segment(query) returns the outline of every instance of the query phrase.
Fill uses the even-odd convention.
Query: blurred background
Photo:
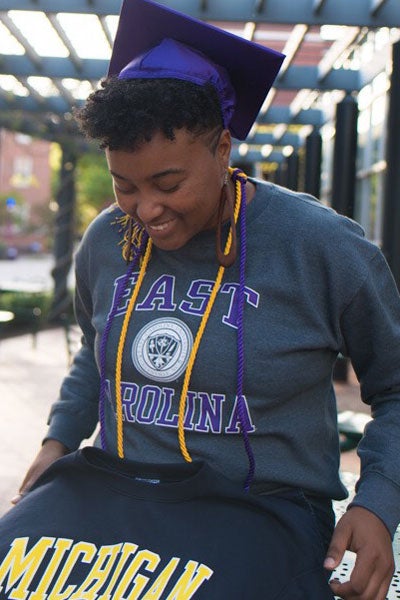
[[[73,107],[80,106],[106,73],[118,19],[121,0],[0,0],[0,513],[8,506],[44,434],[47,414],[79,340],[72,311],[74,251],[88,223],[113,200],[111,182],[102,152],[81,137],[73,119]],[[310,194],[361,224],[368,238],[382,248],[398,286],[400,283],[400,0],[201,0],[159,0],[164,4],[286,54],[280,74],[259,113],[256,123],[245,142],[234,141],[232,164],[255,176]],[[359,388],[347,360],[340,356],[335,375],[339,408],[345,417],[342,429],[358,440],[367,410],[359,401]],[[358,473],[359,465],[352,442],[342,456],[342,468]]]
[[[232,165],[241,167],[248,173],[312,195],[338,211],[360,222],[370,240],[381,246],[398,284],[400,280],[400,152],[400,0],[235,0],[158,0],[162,4],[287,55],[273,87],[262,106],[254,126],[244,142],[233,140]],[[106,74],[121,4],[120,0],[0,0],[0,312],[0,338],[28,329],[72,320],[71,300],[73,253],[82,233],[98,211],[113,201],[111,183],[102,153],[80,135],[72,114]]]

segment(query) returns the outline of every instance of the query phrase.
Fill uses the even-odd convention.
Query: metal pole
[[[284,185],[283,178],[283,164],[284,163],[280,162],[274,174],[273,180],[275,184],[280,185]]]
[[[353,217],[354,213],[356,170],[357,136],[358,106],[356,100],[351,96],[347,96],[344,100],[338,104],[336,115],[336,131],[334,151],[332,191],[332,206],[336,211],[349,217]]]
[[[304,191],[318,198],[320,197],[321,185],[321,175],[322,153],[322,137],[320,133],[314,130],[306,139],[305,173],[304,184]]]
[[[290,156],[286,158],[287,187],[292,190],[298,190],[299,168],[299,157],[298,152],[294,151]]]
[[[389,99],[389,108],[387,122],[386,160],[387,166],[385,180],[384,197],[383,240],[382,249],[390,267],[398,287],[400,290],[400,174],[400,57],[400,42],[396,42],[393,46],[393,66]]]
[[[72,304],[71,292],[68,288],[68,275],[72,266],[74,221],[75,191],[75,177],[77,158],[77,153],[73,144],[63,143],[61,147],[62,151],[62,162],[60,172],[59,188],[56,197],[58,208],[56,219],[56,227],[54,245],[55,266],[52,271],[54,282],[54,291],[52,303],[48,319],[52,322],[64,322],[70,312]]]

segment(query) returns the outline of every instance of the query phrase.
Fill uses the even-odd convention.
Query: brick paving
[[[27,469],[40,446],[40,442],[46,430],[46,421],[50,406],[56,398],[61,380],[68,368],[68,355],[64,330],[56,328],[39,332],[35,339],[31,334],[0,340],[0,515],[9,508],[10,499],[15,495]],[[339,410],[355,410],[368,412],[368,408],[359,401],[359,388],[353,373],[350,373],[348,383],[336,383]],[[342,454],[342,470],[357,473],[359,468],[358,459],[354,451]]]

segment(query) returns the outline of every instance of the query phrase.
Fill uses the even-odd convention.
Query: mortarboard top
[[[227,72],[235,93],[235,106],[229,125],[229,129],[234,137],[241,140],[245,139],[255,120],[264,100],[274,81],[285,57],[280,53],[173,10],[150,0],[124,0],[121,10],[118,28],[109,67],[108,75],[118,75],[129,63],[147,52],[168,38],[187,45],[192,49],[203,54],[215,64],[216,68],[223,67]],[[164,53],[163,63],[165,67],[174,53]],[[187,77],[176,76],[183,79]],[[178,66],[182,69],[182,63]]]

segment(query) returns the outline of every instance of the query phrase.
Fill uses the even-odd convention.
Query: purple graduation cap
[[[214,85],[220,98],[225,127],[229,128],[233,137],[243,141],[249,132],[284,60],[283,54],[242,38],[149,0],[124,0],[121,10],[119,22],[108,73],[124,79],[143,78],[176,78],[202,85],[208,82]]]

